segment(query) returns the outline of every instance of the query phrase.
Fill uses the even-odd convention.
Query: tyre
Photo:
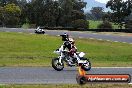
[[[42,33],[43,34],[45,34],[44,30]]]
[[[78,75],[77,74],[76,79],[77,83],[81,85],[82,85],[86,84],[87,80],[85,77]]]
[[[52,66],[55,70],[59,71],[63,70],[64,66],[63,60],[60,64],[59,62],[59,58],[55,58],[53,59],[52,60]]]
[[[91,62],[85,58],[83,58],[83,60],[87,60],[87,63],[83,64],[82,64],[81,68],[85,70],[86,71],[92,70],[91,69]]]
[[[37,33],[36,29],[35,32],[36,33]]]

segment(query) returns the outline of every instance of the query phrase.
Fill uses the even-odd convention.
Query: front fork
[[[80,57],[79,59],[78,57],[74,52],[74,57],[77,58],[78,63],[80,61]]]
[[[61,52],[61,55],[57,58],[59,58],[59,62],[62,66],[62,61],[63,55]]]
[[[59,58],[59,63],[62,64],[62,63],[61,60],[62,62],[62,57],[61,56],[57,57]]]

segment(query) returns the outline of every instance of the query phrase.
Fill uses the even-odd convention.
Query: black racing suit
[[[69,41],[65,41],[63,44],[63,48],[65,51],[66,47],[69,51],[69,55],[72,57],[75,55],[73,54],[77,52],[77,47],[76,49],[75,45],[71,44]]]

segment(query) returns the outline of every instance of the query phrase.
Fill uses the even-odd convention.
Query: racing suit
[[[69,56],[74,57],[74,53],[78,52],[77,51],[77,49],[75,45],[70,43],[69,41],[65,41],[63,44],[63,47],[64,51],[67,47],[69,55]]]

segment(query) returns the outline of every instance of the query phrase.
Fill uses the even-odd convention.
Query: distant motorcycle
[[[38,27],[37,28],[36,30],[35,28],[35,33],[38,34],[45,34],[45,32],[42,28]]]
[[[74,57],[70,57],[67,50],[63,50],[63,45],[58,49],[53,52],[59,55],[59,57],[57,58],[52,59],[52,66],[55,70],[59,71],[63,70],[64,66],[64,62],[66,62],[67,66],[71,66],[69,67],[76,66],[82,66],[80,67],[86,71],[89,71],[91,69],[91,65],[90,61],[86,58],[84,57],[85,53],[83,52],[82,52],[78,53],[80,52],[74,53]]]

